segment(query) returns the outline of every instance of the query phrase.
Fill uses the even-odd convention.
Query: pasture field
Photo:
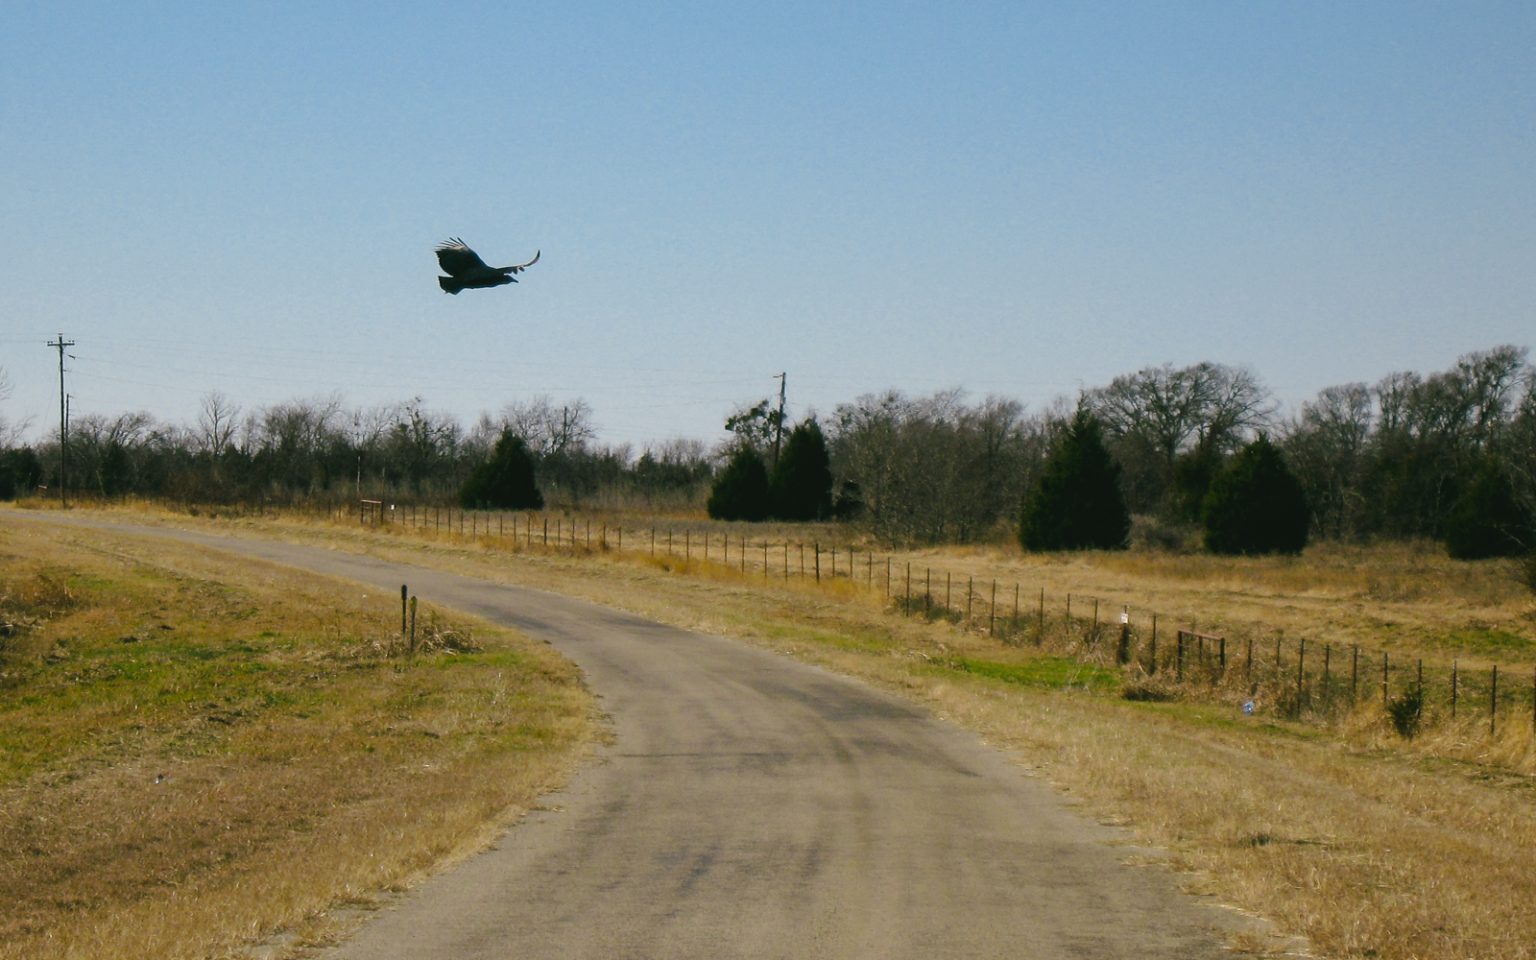
[[[142,540],[91,530],[8,521],[0,515],[0,904],[0,958],[188,958],[242,956],[256,944],[273,954],[332,936],[377,897],[478,848],[569,771],[596,728],[592,702],[570,664],[514,633],[461,615],[418,609],[418,648],[412,653],[399,636],[399,597],[168,542]]]
[[[980,594],[995,580],[1006,604],[1017,584],[1027,607],[1042,588],[1054,613],[1069,593],[1078,597],[1080,615],[1094,598],[1102,601],[1106,618],[1126,607],[1141,627],[1155,612],[1166,626],[1198,626],[1201,631],[1242,636],[1286,636],[1345,648],[1352,644],[1448,664],[1454,659],[1475,670],[1496,662],[1510,668],[1536,666],[1536,602],[1518,560],[1454,561],[1435,540],[1367,544],[1317,543],[1299,557],[1222,557],[1191,550],[1143,548],[1123,551],[1028,555],[1001,530],[997,541],[973,545],[899,549],[876,544],[854,526],[775,523],[741,524],[616,512],[589,515],[553,513],[480,513],[405,507],[390,510],[385,530],[438,539],[462,532],[487,543],[532,538],[533,543],[622,544],[625,552],[721,559],[723,542],[734,566],[746,542],[746,571],[763,573],[763,546],[768,547],[769,579],[778,579],[785,565],[793,578],[808,574],[814,545],[820,545],[823,573],[835,564],[839,577],[863,583],[870,573],[877,589],[888,572],[898,594],[908,567],[918,591],[926,573],[934,586],[950,576],[955,597],[969,577]],[[341,527],[358,525],[359,515],[343,511],[333,518]]]
[[[1490,740],[1477,721],[1443,724],[1411,741],[1399,736],[1378,702],[1366,702],[1319,722],[1295,722],[1269,712],[1247,717],[1230,703],[1193,697],[1128,701],[1121,672],[1064,656],[1051,648],[1004,644],[978,630],[896,614],[882,594],[848,580],[783,581],[697,557],[519,545],[493,537],[359,527],[352,521],[294,517],[197,519],[131,512],[136,522],[189,524],[240,536],[278,536],[582,596],[671,623],[742,639],[854,676],[927,704],[935,713],[975,730],[1061,790],[1084,814],[1123,827],[1129,859],[1155,855],[1182,871],[1189,889],[1270,919],[1283,931],[1306,940],[1311,955],[1344,958],[1536,958],[1536,750],[1529,723],[1509,722]],[[902,555],[988,577],[993,569],[1044,578],[1052,591],[1076,590],[1174,614],[1195,609],[1203,625],[1325,632],[1433,656],[1490,644],[1504,664],[1531,664],[1532,601],[1507,567],[1453,564],[1428,550],[1322,548],[1298,559],[1235,561],[1153,553],[1026,558],[1008,550],[950,549]]]

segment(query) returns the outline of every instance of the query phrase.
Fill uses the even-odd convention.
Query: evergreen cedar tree
[[[818,423],[812,418],[797,425],[790,434],[771,478],[771,499],[774,516],[781,520],[804,521],[824,520],[832,516],[832,475],[826,442]]]
[[[1023,507],[1019,531],[1020,543],[1030,551],[1090,549],[1123,549],[1127,544],[1131,520],[1120,489],[1120,468],[1104,445],[1100,421],[1090,412],[1081,406],[1059,441],[1054,446]]]
[[[1530,552],[1536,557],[1536,521],[1520,506],[1508,476],[1495,460],[1489,459],[1483,462],[1446,520],[1444,538],[1449,556],[1458,559],[1478,559],[1512,556]]]
[[[712,519],[758,521],[766,519],[770,512],[770,487],[769,476],[761,456],[749,446],[743,445],[737,448],[712,490],[707,503],[707,512]]]
[[[10,500],[33,492],[42,481],[43,471],[41,463],[35,452],[28,448],[21,448],[12,450],[0,451],[0,500]]]
[[[543,507],[543,497],[536,485],[534,460],[522,439],[504,429],[494,447],[491,457],[474,468],[460,492],[460,503],[464,508],[537,509]]]
[[[1310,512],[1302,485],[1288,467],[1280,452],[1262,433],[1256,440],[1244,447],[1214,479],[1203,503],[1202,513],[1206,549],[1221,554],[1300,553],[1306,544],[1310,522]]]

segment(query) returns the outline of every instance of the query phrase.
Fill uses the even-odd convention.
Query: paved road
[[[1104,843],[1114,834],[1069,812],[1051,790],[971,735],[867,686],[725,639],[691,633],[573,599],[328,550],[181,533],[179,537],[385,587],[407,582],[418,596],[511,625],[549,642],[580,665],[613,721],[616,741],[493,849],[436,878],[374,915],[350,942],[324,955],[331,960],[386,960],[753,958],[1180,958],[1224,957],[1217,925],[1235,922],[1229,913],[1179,893],[1167,872],[1122,864],[1123,850]]]

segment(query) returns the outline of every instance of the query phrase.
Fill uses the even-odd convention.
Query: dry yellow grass
[[[1274,920],[1285,931],[1308,939],[1314,955],[1344,958],[1536,958],[1536,811],[1531,733],[1515,724],[1491,742],[1474,719],[1443,725],[1415,742],[1399,738],[1376,703],[1342,716],[1333,727],[1305,726],[1269,716],[1247,717],[1228,703],[1129,703],[1117,697],[1102,668],[999,643],[977,632],[892,615],[877,592],[745,576],[717,562],[524,548],[510,558],[504,546],[486,539],[426,538],[285,519],[223,529],[308,540],[586,596],[667,621],[740,638],[859,677],[927,703],[937,713],[978,731],[1080,801],[1085,812],[1124,826],[1134,840],[1162,848],[1195,889]],[[990,569],[1036,574],[1061,587],[1111,597],[1119,589],[1171,614],[1185,597],[1207,611],[1221,605],[1233,619],[1284,606],[1288,593],[1313,594],[1318,611],[1340,602],[1331,624],[1368,631],[1375,613],[1354,611],[1354,605],[1395,602],[1433,628],[1478,609],[1514,630],[1526,630],[1530,604],[1488,567],[1449,569],[1436,557],[1409,550],[1362,573],[1371,556],[1320,556],[1318,572],[1305,570],[1306,561],[1206,566],[1202,585],[1199,558],[1120,556],[1034,560],[984,551],[948,551],[913,555],[985,574]],[[1293,630],[1318,628],[1297,605]]]
[[[786,542],[792,575],[799,575],[800,555],[816,542],[839,551],[836,566],[847,577],[851,548],[855,579],[864,579],[869,558],[875,555],[874,580],[881,580],[888,559],[898,592],[909,564],[916,584],[928,573],[937,585],[949,574],[956,597],[969,577],[984,596],[995,580],[1006,606],[1018,584],[1026,603],[1044,587],[1052,612],[1061,610],[1069,593],[1080,598],[1079,613],[1098,597],[1108,617],[1126,606],[1142,625],[1154,612],[1171,625],[1194,625],[1207,632],[1305,637],[1315,644],[1360,645],[1449,663],[1454,657],[1475,668],[1497,662],[1511,667],[1536,666],[1536,599],[1523,584],[1518,563],[1506,560],[1468,562],[1450,560],[1440,544],[1427,541],[1372,545],[1316,544],[1299,557],[1229,557],[1151,550],[1044,555],[1025,554],[1013,543],[893,551],[870,542],[851,527],[780,524],[740,524],[616,515],[468,514],[400,508],[390,513],[390,532],[400,533],[407,523],[425,524],[415,534],[445,537],[458,531],[495,532],[508,541],[531,528],[535,542],[615,544],[620,535],[627,552],[655,552],[719,558],[726,540],[735,567],[745,537],[747,568],[762,570],[761,544],[770,544],[769,569],[781,574]],[[831,553],[822,552],[824,573],[834,563]]]
[[[1487,741],[1473,720],[1443,727],[1435,736],[1462,744],[1459,757],[1428,741],[1403,742],[1374,703],[1345,716],[1333,730],[1244,715],[1223,703],[1130,703],[1100,691],[1093,671],[942,624],[892,617],[875,596],[840,583],[836,592],[733,573],[722,565],[666,559],[617,562],[601,555],[524,551],[518,564],[505,564],[495,543],[420,540],[294,525],[288,535],[340,540],[370,551],[578,593],[668,621],[744,638],[911,695],[1009,750],[1107,822],[1122,824],[1138,840],[1165,849],[1195,889],[1270,918],[1321,956],[1399,958],[1528,958],[1536,956],[1536,872],[1536,825],[1530,728],[1513,725],[1501,740]],[[1432,623],[1435,604],[1489,603],[1519,625],[1528,601],[1474,569],[1449,602],[1434,582],[1446,575],[1440,560],[1409,549],[1399,570],[1359,577],[1347,586],[1329,569],[1309,574],[1295,561],[1231,572],[1203,593],[1189,566],[1169,557],[1173,570],[1136,575],[1134,557],[1115,555],[1106,569],[1093,574],[1097,560],[996,561],[1001,569],[1037,567],[1075,587],[1074,570],[1102,579],[1085,590],[1134,585],[1156,602],[1159,582],[1184,581],[1204,605],[1225,594],[1232,610],[1265,609],[1265,578],[1277,596],[1289,589],[1333,590],[1364,601],[1385,582]],[[1411,585],[1413,564],[1423,564],[1430,586]],[[1338,561],[1346,572],[1365,559]]]
[[[593,730],[592,707],[575,671],[541,645],[467,618],[435,622],[434,648],[406,657],[398,637],[398,599],[184,546],[0,520],[0,619],[13,625],[0,642],[0,947],[0,958],[223,957],[278,933],[298,944],[334,932],[337,905],[362,904],[490,841],[492,831],[563,777]]]

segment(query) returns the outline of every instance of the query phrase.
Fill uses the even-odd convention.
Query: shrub
[[[489,459],[475,467],[460,491],[460,504],[466,508],[537,509],[543,507],[543,498],[536,484],[534,461],[523,440],[505,429],[497,441]]]
[[[1019,540],[1027,550],[1124,549],[1132,523],[1120,489],[1120,470],[1103,443],[1101,423],[1085,408],[1080,408],[1050,455],[1025,502],[1019,528]]]
[[[1482,464],[1447,519],[1444,530],[1444,539],[1449,555],[1457,559],[1477,559],[1520,555],[1532,548],[1532,520],[1518,502],[1507,474],[1491,458]]]
[[[774,515],[780,519],[794,521],[822,520],[832,515],[832,475],[826,442],[818,423],[813,419],[800,423],[791,431],[771,479],[771,496]]]
[[[769,516],[771,503],[769,477],[761,456],[749,446],[743,445],[736,449],[712,490],[707,503],[708,515],[714,519],[729,520],[760,521]]]
[[[1202,508],[1206,548],[1212,552],[1226,554],[1299,553],[1307,543],[1310,513],[1302,486],[1289,468],[1280,452],[1263,434],[1245,447],[1213,481]]]
[[[1423,714],[1424,698],[1422,687],[1415,684],[1402,694],[1388,700],[1386,708],[1396,731],[1406,739],[1411,739],[1418,731]]]

